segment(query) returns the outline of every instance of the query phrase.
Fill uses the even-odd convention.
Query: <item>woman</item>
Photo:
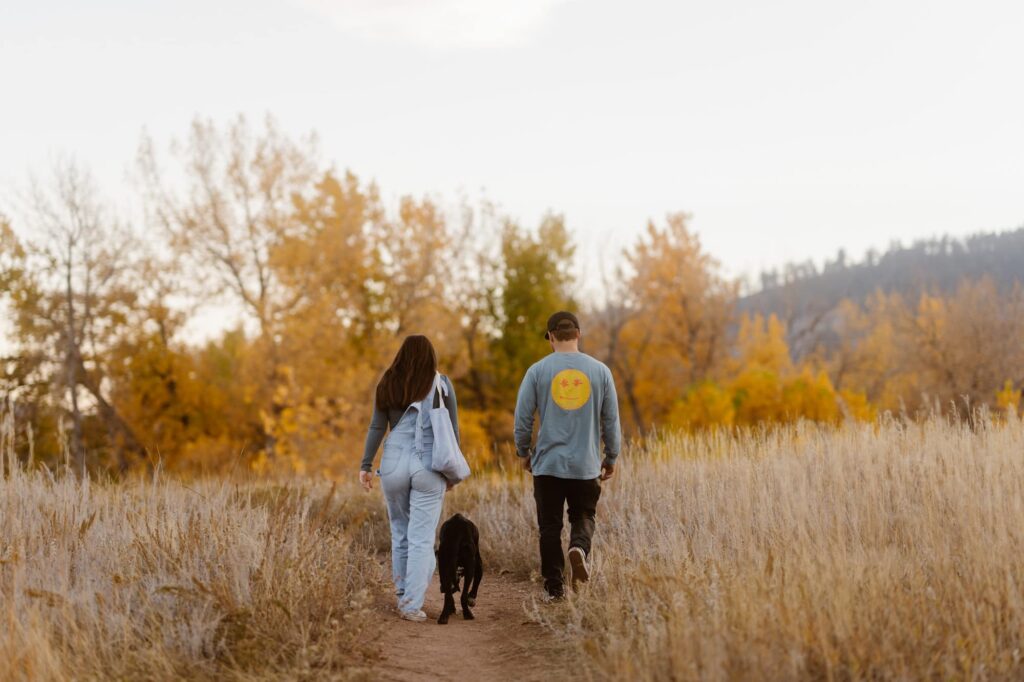
[[[388,427],[391,431],[386,440],[379,470],[391,527],[393,575],[401,618],[417,622],[427,620],[422,608],[427,587],[435,567],[434,541],[445,492],[449,487],[445,478],[431,469],[433,434],[428,410],[439,405],[437,392],[433,390],[437,373],[437,355],[429,339],[421,334],[407,337],[377,386],[373,416],[368,431],[359,478],[364,488],[371,490],[373,460]],[[455,392],[449,378],[441,376],[443,403],[448,410],[457,440],[459,435]]]

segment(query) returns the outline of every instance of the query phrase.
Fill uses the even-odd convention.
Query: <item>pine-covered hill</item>
[[[1024,227],[1012,231],[979,234],[960,239],[947,237],[918,241],[909,246],[894,245],[884,253],[869,252],[861,262],[848,262],[843,251],[819,269],[812,263],[793,264],[761,275],[761,290],[740,299],[739,306],[742,311],[751,313],[774,314],[787,324],[792,351],[797,355],[809,350],[801,340],[810,337],[821,338],[821,326],[828,326],[831,313],[843,299],[862,302],[878,290],[888,293],[897,292],[912,300],[924,292],[947,294],[953,292],[962,280],[990,276],[1001,289],[1011,287],[1017,282],[1024,282]]]

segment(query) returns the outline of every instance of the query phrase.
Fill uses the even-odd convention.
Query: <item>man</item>
[[[517,451],[525,469],[532,472],[540,538],[541,571],[548,596],[556,601],[564,596],[564,560],[561,538],[566,503],[571,530],[569,556],[572,588],[589,580],[591,543],[595,528],[596,507],[601,491],[601,482],[612,477],[622,441],[615,385],[608,366],[579,351],[581,332],[577,316],[568,312],[558,312],[549,318],[545,335],[554,352],[529,368],[520,387],[515,414],[515,436]],[[535,412],[539,416],[540,424],[535,448],[531,448]],[[604,456],[602,461],[599,446],[603,437]]]

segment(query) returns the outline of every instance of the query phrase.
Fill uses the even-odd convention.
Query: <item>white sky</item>
[[[241,111],[258,120],[269,111],[293,134],[317,130],[326,158],[380,183],[386,197],[430,193],[446,198],[483,193],[525,224],[534,225],[546,208],[564,212],[589,261],[597,251],[629,243],[649,218],[685,209],[709,250],[737,276],[790,260],[830,256],[842,246],[855,256],[896,239],[1014,228],[1024,223],[1024,2],[737,0],[706,2],[544,0],[5,0],[0,5],[0,196],[61,153],[71,153],[92,166],[101,185],[118,202],[132,201],[121,190],[143,127],[161,143],[183,134],[195,113],[223,121]]]

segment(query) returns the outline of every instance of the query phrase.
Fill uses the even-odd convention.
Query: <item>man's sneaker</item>
[[[569,549],[568,556],[570,565],[571,583],[573,589],[577,590],[580,583],[588,582],[590,577],[590,570],[587,561],[586,555],[581,547],[573,547]]]
[[[423,622],[427,620],[427,617],[424,611],[420,610],[414,611],[401,611],[400,616],[402,619],[414,622]]]
[[[565,600],[564,592],[560,591],[556,591],[554,592],[545,590],[542,597],[542,601],[546,604],[552,604],[561,602]]]

